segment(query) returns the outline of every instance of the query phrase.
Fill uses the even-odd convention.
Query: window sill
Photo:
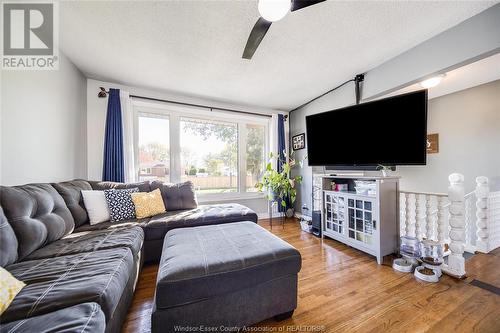
[[[266,199],[266,195],[263,193],[226,193],[224,194],[207,194],[197,195],[198,202],[202,204],[204,203],[217,202],[225,201],[225,202],[245,200]]]

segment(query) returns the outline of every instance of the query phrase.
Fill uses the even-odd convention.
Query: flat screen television
[[[327,166],[331,169],[337,165],[341,170],[351,166],[357,169],[365,167],[369,168],[380,164],[388,166],[405,165],[426,165],[427,125],[427,90],[414,92],[312,115],[306,117],[306,142],[308,153],[308,164],[312,166]]]

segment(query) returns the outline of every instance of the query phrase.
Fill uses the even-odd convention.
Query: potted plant
[[[289,159],[285,151],[284,154],[284,160],[280,160],[280,157],[276,154],[270,153],[270,159],[267,164],[261,181],[254,185],[260,192],[267,191],[268,200],[273,201],[277,201],[285,210],[286,217],[292,217],[294,214],[294,210],[293,205],[296,199],[297,192],[295,187],[302,182],[302,176],[290,177],[291,170],[296,164],[295,160],[291,158],[294,154],[292,153]],[[273,159],[282,163],[282,169],[280,173],[272,167],[272,163]],[[303,165],[303,161],[308,157],[304,157],[299,163],[301,168]]]
[[[378,164],[377,168],[376,169],[381,171],[383,176],[383,177],[387,177],[389,174],[389,172],[393,170],[393,167],[389,166],[381,165],[383,164]]]

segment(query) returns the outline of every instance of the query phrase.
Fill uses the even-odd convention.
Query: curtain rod
[[[178,105],[197,107],[203,108],[210,109],[210,111],[215,110],[233,112],[244,114],[259,116],[266,117],[272,117],[271,115],[251,112],[232,109],[219,107],[213,107],[205,105],[192,103],[188,103],[170,100],[155,98],[143,96],[135,95],[130,95],[131,98],[135,98],[153,101],[170,103]],[[110,92],[101,87],[98,96],[99,98],[105,97]],[[289,115],[284,115],[285,121]]]
[[[205,108],[212,110],[226,111],[252,115],[267,117],[273,117],[270,115],[264,114],[238,110],[226,108],[217,107],[213,107],[205,105],[199,104],[181,102],[169,100],[154,98],[142,96],[134,95],[130,95],[130,97],[154,101],[165,102],[180,105]]]

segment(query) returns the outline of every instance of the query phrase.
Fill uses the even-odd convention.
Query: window
[[[155,105],[150,107],[138,102],[134,107],[136,111],[136,164],[140,181],[157,179],[169,182],[192,181],[200,198],[208,197],[212,200],[234,197],[235,193],[242,196],[257,196],[255,185],[262,177],[268,152],[268,138],[269,118],[244,116],[213,111],[208,113],[204,111]]]
[[[168,117],[149,114],[139,114],[138,121],[138,156],[137,161],[139,170],[138,177],[140,181],[149,180],[153,180],[170,181],[170,166],[169,121]]]
[[[254,192],[258,190],[254,186],[261,178],[263,174],[265,166],[265,160],[266,154],[265,150],[266,146],[265,143],[266,135],[265,131],[266,129],[264,125],[246,124],[246,184],[247,192]]]
[[[213,193],[238,192],[238,146],[237,148],[238,129],[236,124],[209,121],[205,120],[185,118],[181,118],[180,125],[181,159],[181,178],[183,181],[188,180],[192,181],[198,193]]]

